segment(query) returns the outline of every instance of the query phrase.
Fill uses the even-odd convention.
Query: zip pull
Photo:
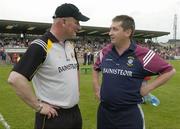
[[[70,58],[68,58],[68,54],[66,52],[66,43],[68,43],[67,39],[66,41],[65,39],[63,46],[64,44],[64,48],[66,59],[66,61],[70,61]]]

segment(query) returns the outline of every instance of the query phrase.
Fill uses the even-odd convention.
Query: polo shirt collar
[[[136,47],[136,45],[135,41],[131,40],[131,43],[128,49],[134,51]]]
[[[129,48],[125,51],[130,51],[128,50],[133,51],[136,49],[136,45],[135,41],[131,40],[131,42]],[[116,51],[114,44],[112,47],[112,50]]]
[[[59,42],[57,38],[49,31],[45,33],[45,36],[49,37],[47,38],[49,39],[53,42],[57,42],[55,43]]]

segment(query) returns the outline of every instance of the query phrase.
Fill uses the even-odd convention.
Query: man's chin
[[[76,38],[76,36],[78,35],[74,34],[73,33],[72,38]]]
[[[111,40],[111,43],[114,44],[115,44],[115,42]]]
[[[79,38],[75,35],[69,37],[65,40],[75,40]]]

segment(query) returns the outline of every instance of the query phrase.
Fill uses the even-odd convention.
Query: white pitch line
[[[2,114],[0,112],[0,123],[2,123],[2,124],[5,128],[6,129],[10,129],[10,125],[8,125],[8,124],[5,120]]]

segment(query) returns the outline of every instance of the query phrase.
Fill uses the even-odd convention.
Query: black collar
[[[49,31],[45,33],[45,37],[46,37],[52,41],[52,42],[56,42],[56,43],[60,41]]]

